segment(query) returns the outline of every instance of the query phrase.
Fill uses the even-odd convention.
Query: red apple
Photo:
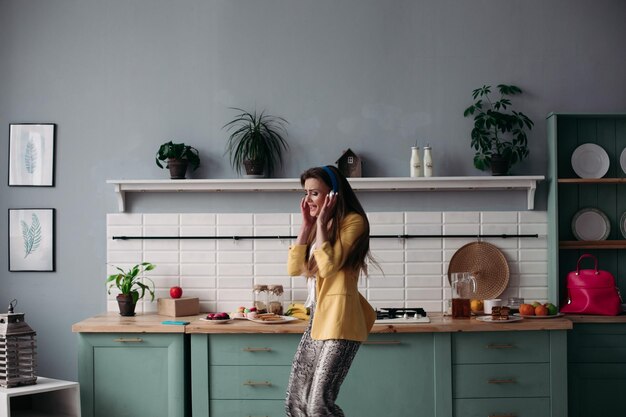
[[[181,287],[177,286],[174,286],[170,288],[170,297],[176,299],[181,297],[183,293],[183,289]]]

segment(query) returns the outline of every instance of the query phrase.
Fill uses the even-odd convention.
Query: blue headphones
[[[327,166],[323,166],[324,171],[329,175],[332,185],[332,190],[334,193],[338,193],[338,184],[337,179],[335,175],[331,169]]]

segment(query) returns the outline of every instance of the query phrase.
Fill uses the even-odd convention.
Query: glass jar
[[[268,308],[269,294],[267,285],[255,285],[253,289],[253,306],[257,309],[257,313],[268,313]]]
[[[516,297],[509,297],[508,300],[507,304],[510,309],[512,313],[518,313],[520,305],[524,303],[524,298]]]
[[[269,313],[273,313],[279,315],[283,315],[283,295],[284,291],[282,285],[269,285],[268,288],[269,295],[268,310]]]

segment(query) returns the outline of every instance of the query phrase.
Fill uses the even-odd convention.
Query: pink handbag
[[[576,271],[569,272],[567,276],[568,303],[559,310],[564,313],[601,315],[614,316],[620,314],[622,310],[619,292],[616,286],[614,277],[610,272],[602,270],[598,270],[598,260],[594,255],[588,254],[584,254],[578,259]],[[588,257],[595,259],[595,269],[580,269],[580,264],[581,260]]]

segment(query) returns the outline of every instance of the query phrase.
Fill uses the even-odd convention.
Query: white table
[[[10,388],[0,388],[0,417],[80,417],[80,400],[79,385],[77,382],[65,381],[41,377],[37,377],[37,384]]]

